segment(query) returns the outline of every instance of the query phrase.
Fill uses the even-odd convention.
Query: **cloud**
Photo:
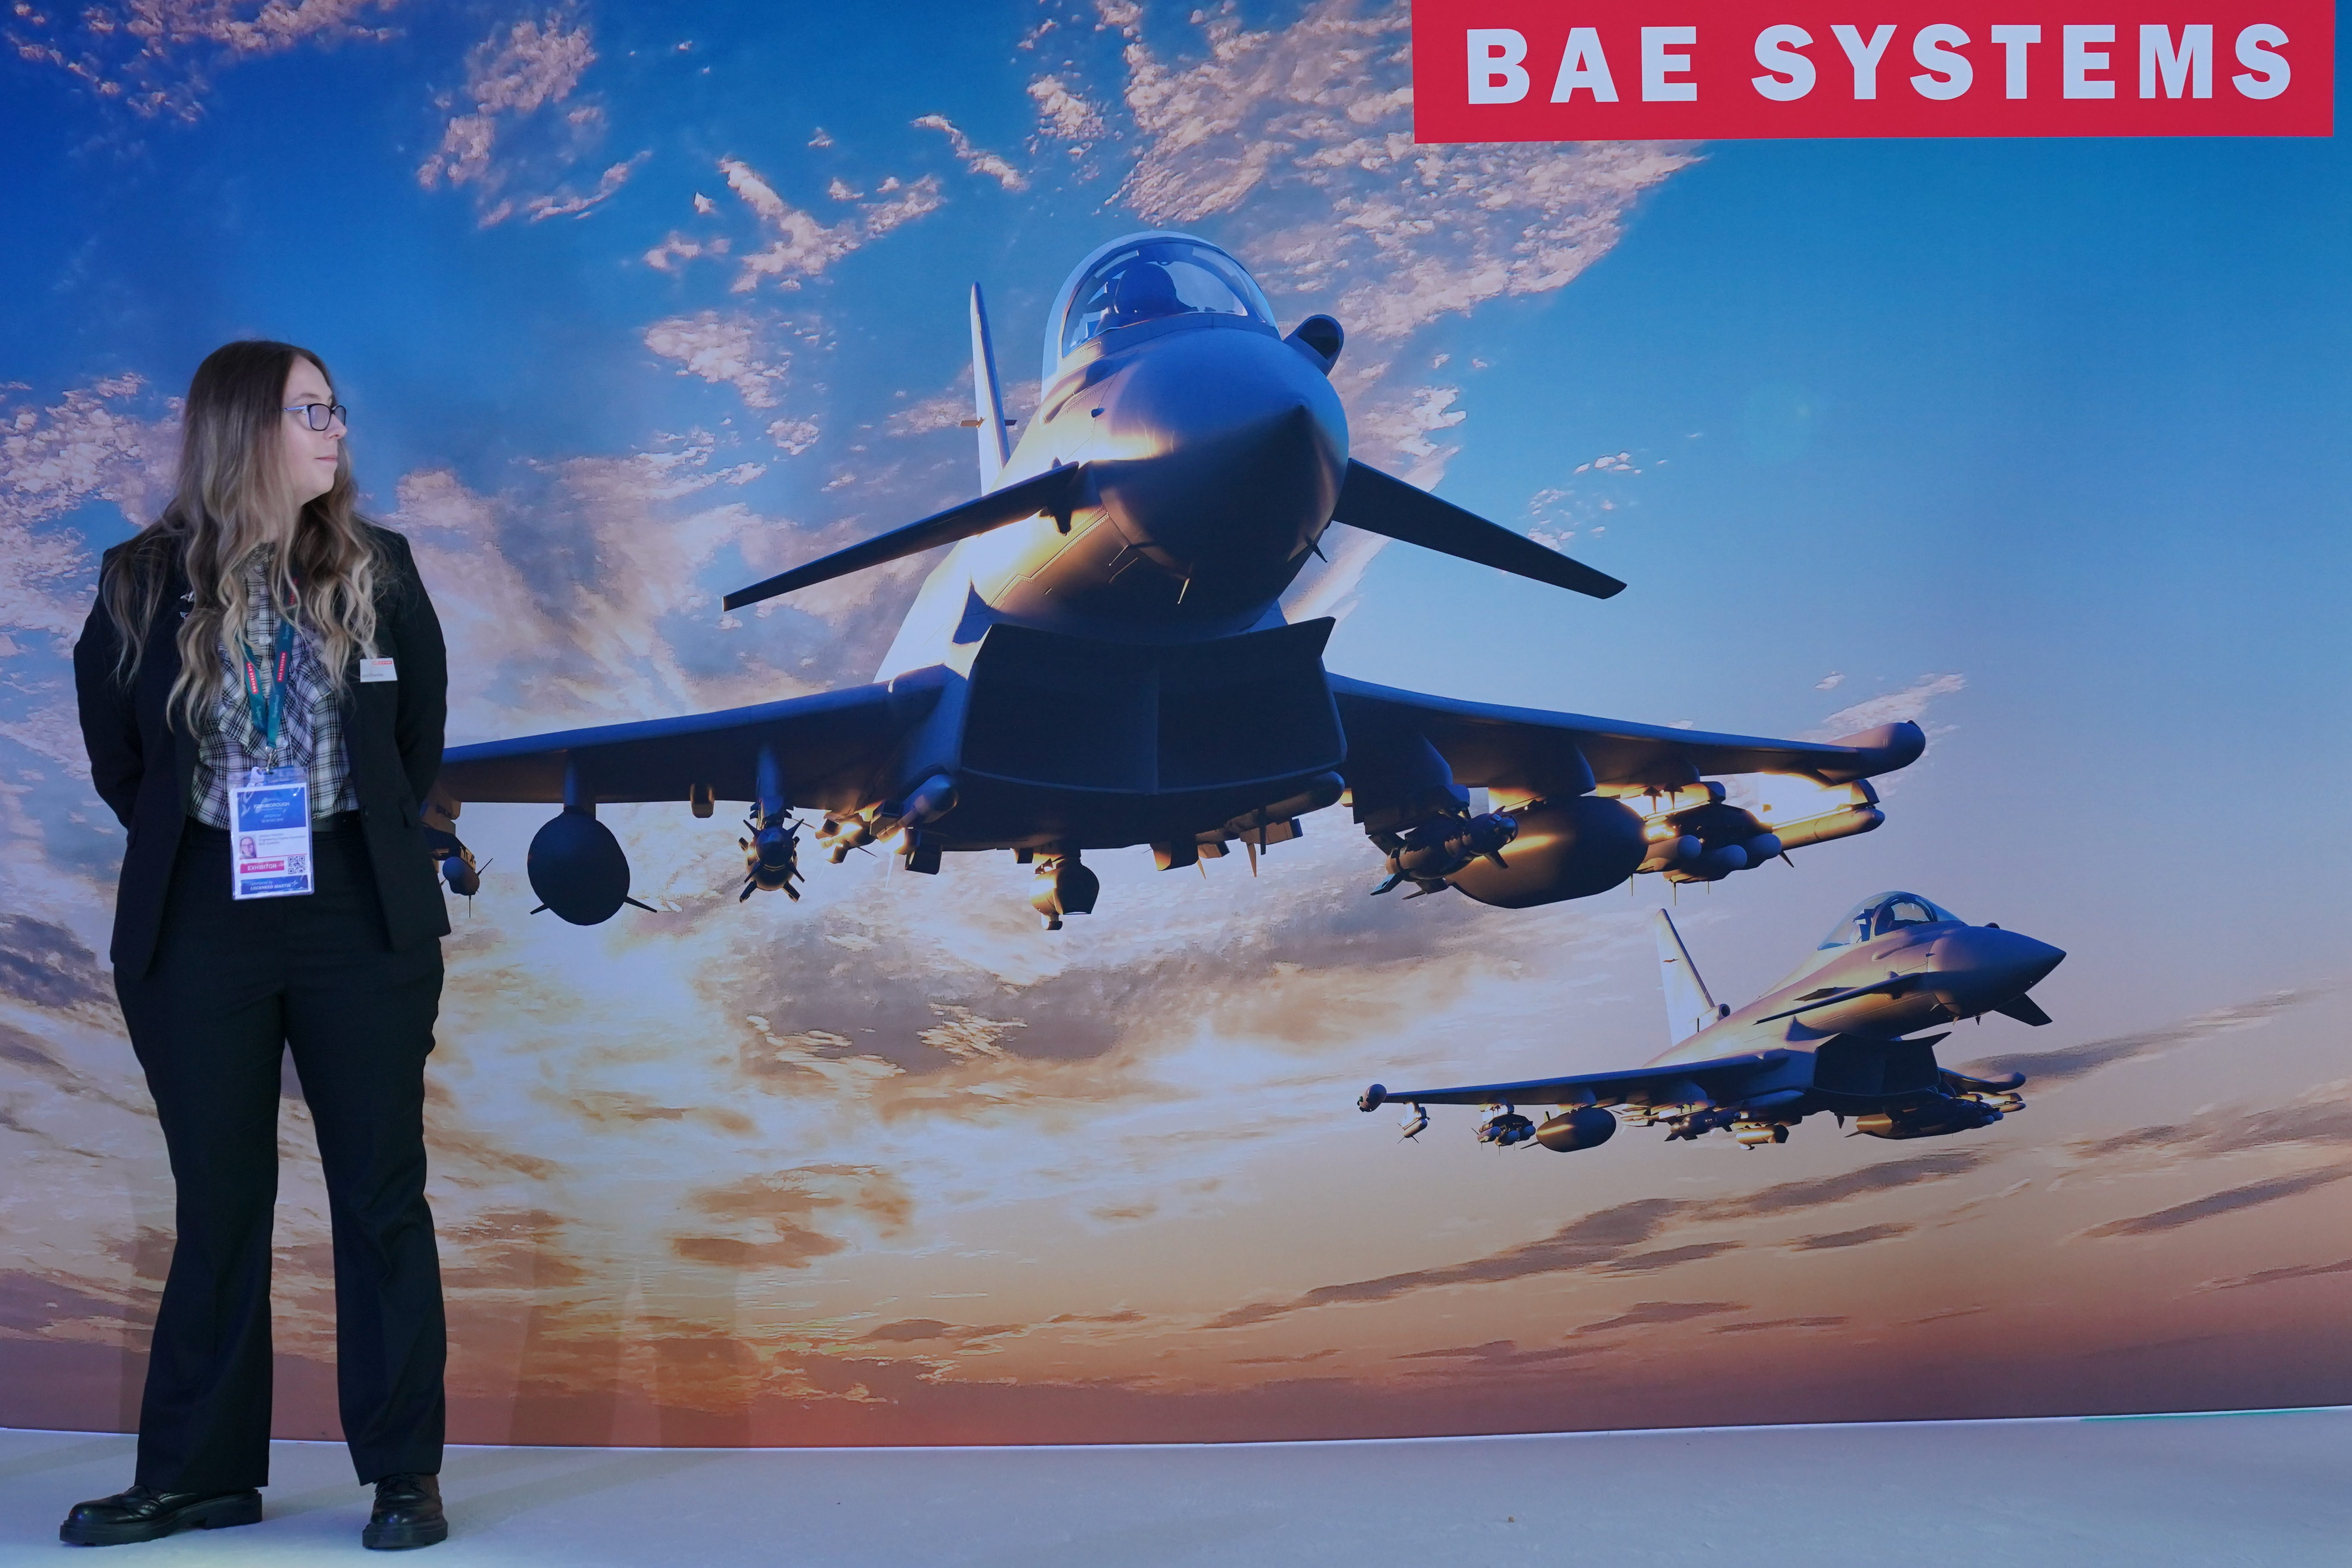
[[[1372,405],[1361,418],[1352,421],[1351,446],[1360,446],[1365,453],[1388,458],[1387,467],[1402,469],[1402,477],[1417,485],[1433,486],[1458,448],[1440,446],[1430,438],[1434,432],[1457,426],[1466,418],[1466,412],[1452,406],[1461,393],[1455,386],[1423,385],[1399,396]]]
[[[889,177],[877,189],[877,199],[860,205],[858,216],[830,226],[785,201],[764,177],[742,160],[727,158],[718,163],[730,189],[752,213],[771,240],[765,249],[743,254],[733,287],[736,292],[751,292],[765,278],[786,289],[800,289],[803,279],[818,277],[843,257],[937,209],[945,202],[938,177],[927,175],[908,184]]]
[[[1932,699],[1961,691],[1968,682],[1960,674],[1927,674],[1901,691],[1885,694],[1844,708],[1828,716],[1803,738],[1814,740],[1833,740],[1894,722],[1923,721]]]
[[[682,1259],[730,1268],[802,1268],[846,1248],[848,1239],[815,1225],[820,1216],[856,1217],[886,1237],[903,1230],[911,1217],[911,1199],[898,1176],[876,1167],[846,1164],[819,1164],[775,1173],[764,1173],[689,1194],[687,1205],[706,1217],[732,1225],[732,1234],[678,1234],[670,1238],[671,1250]]]
[[[2352,1145],[2352,1087],[2340,1082],[2315,1087],[2285,1104],[2226,1114],[2208,1109],[2191,1121],[2145,1126],[2102,1137],[2074,1140],[2067,1152],[2085,1162],[2108,1160],[2121,1155],[2147,1152],[2173,1157],[2222,1154],[2270,1149],[2293,1143]]]
[[[971,416],[973,402],[968,370],[962,386],[914,400],[892,412],[884,426],[887,434],[900,437],[925,435],[937,431],[958,428]]]
[[[2149,1214],[2095,1226],[2084,1234],[2095,1237],[2153,1235],[2208,1218],[2293,1197],[2352,1175],[2352,1166],[2296,1173],[2258,1181]]]
[[[1718,1325],[1709,1331],[1714,1334],[1727,1334],[1770,1331],[1792,1329],[1814,1330],[1839,1327],[1850,1322],[1850,1319],[1843,1315],[1830,1315],[1785,1318]]]
[[[726,237],[718,237],[707,241],[687,239],[674,231],[659,245],[645,252],[642,258],[646,265],[657,270],[669,271],[677,269],[680,264],[709,255],[714,258],[729,254],[732,242]]]
[[[69,670],[62,664],[91,606],[98,552],[153,518],[171,492],[178,442],[177,401],[156,398],[143,377],[129,372],[67,390],[46,406],[19,401],[23,384],[0,382],[0,742],[10,742],[70,778],[87,779],[86,752],[76,713]],[[0,836],[16,864],[15,906],[26,910],[44,873],[27,866],[29,841],[49,836],[19,805],[24,789],[40,776],[19,770],[13,784],[0,784]],[[93,804],[92,820],[111,827],[110,816]],[[68,832],[94,849],[93,834]],[[70,876],[57,889],[69,896]],[[88,513],[99,502],[111,510]]]
[[[2279,1015],[2312,999],[2319,993],[2308,990],[2279,992],[2257,1000],[2214,1009],[2176,1025],[2104,1038],[2051,1051],[2007,1054],[1970,1061],[1964,1070],[1991,1079],[2014,1072],[2024,1074],[2030,1088],[2046,1091],[2119,1061],[2158,1055],[2175,1047],[2263,1026]]]
[[[908,1319],[883,1325],[863,1336],[866,1342],[919,1343],[931,1342],[950,1342],[961,1343],[1023,1332],[1026,1325],[999,1324],[974,1327],[960,1325],[935,1319]]]
[[[1706,1242],[1627,1255],[1596,1265],[1597,1271],[1612,1275],[1648,1272],[1675,1268],[1704,1260],[1738,1248],[1744,1244],[1737,1241],[1725,1240]]]
[[[1863,1245],[1906,1234],[1916,1227],[1908,1223],[1881,1223],[1847,1230],[1803,1237],[1790,1243],[1790,1249],[1800,1251],[1839,1249]]]
[[[1073,161],[1081,159],[1109,133],[1103,109],[1069,87],[1060,77],[1046,73],[1029,82],[1026,91],[1035,104],[1041,128],[1032,149],[1045,140],[1061,142]]]
[[[533,223],[562,216],[583,217],[625,186],[631,174],[650,157],[650,152],[641,152],[630,159],[613,164],[604,170],[594,191],[585,195],[561,192],[527,198],[523,207]]]
[[[766,428],[765,433],[771,441],[789,456],[798,456],[811,448],[822,436],[819,427],[813,420],[803,418],[785,418],[772,422]]]
[[[974,146],[966,133],[942,115],[931,113],[918,117],[910,123],[917,128],[937,130],[948,136],[953,155],[971,171],[994,179],[1007,191],[1021,192],[1029,189],[1029,180],[1000,155]]]
[[[956,1332],[956,1325],[934,1319],[913,1319],[884,1325],[866,1336],[867,1340],[895,1342],[916,1342],[950,1337]]]
[[[1547,1237],[1469,1261],[1313,1289],[1286,1304],[1256,1304],[1227,1312],[1206,1326],[1213,1328],[1243,1327],[1292,1311],[1333,1304],[1378,1302],[1419,1290],[1459,1284],[1491,1284],[1542,1274],[1583,1268],[1616,1259],[1654,1237],[1685,1205],[1683,1200],[1647,1198],[1615,1205],[1567,1223]]]
[[[1182,226],[1237,212],[1254,237],[1249,255],[1283,287],[1331,299],[1351,334],[1394,341],[1448,313],[1465,313],[1488,300],[1560,289],[1617,242],[1624,216],[1638,195],[1693,160],[1687,143],[1414,145],[1412,134],[1407,6],[1322,0],[1288,26],[1251,31],[1231,7],[1194,13],[1193,63],[1171,64],[1144,35],[1141,11],[1104,14],[1124,37],[1125,102],[1140,150],[1118,193],[1149,223]]]
[[[467,54],[463,93],[444,94],[436,102],[446,116],[438,144],[416,169],[417,182],[425,188],[474,186],[481,226],[492,226],[518,211],[518,204],[498,195],[512,180],[530,172],[565,169],[601,137],[604,119],[600,106],[586,101],[561,117],[540,113],[568,100],[596,57],[587,26],[570,26],[566,11],[554,10],[542,20],[527,18],[491,33]],[[607,167],[595,193],[584,197],[563,193],[529,197],[520,205],[533,219],[583,214],[615,193],[646,154]],[[501,135],[510,138],[527,125],[532,131],[522,152],[500,156]]]
[[[1464,1262],[1314,1289],[1287,1302],[1257,1302],[1226,1312],[1205,1326],[1212,1328],[1242,1328],[1297,1310],[1328,1305],[1382,1301],[1416,1291],[1449,1286],[1495,1284],[1543,1274],[1584,1270],[1627,1273],[1706,1260],[1741,1244],[1727,1239],[1649,1254],[1636,1250],[1671,1228],[1685,1225],[1775,1217],[1968,1173],[1992,1158],[1985,1150],[1951,1150],[1889,1160],[1826,1176],[1783,1183],[1739,1196],[1710,1200],[1645,1198],[1614,1205],[1569,1222],[1549,1237]]]
[[[2200,1286],[2200,1289],[2211,1290],[2246,1288],[2294,1280],[2352,1273],[2352,1258],[2330,1263],[2288,1266],[2260,1270],[2250,1274],[2208,1280]]]
[[[397,0],[312,0],[224,3],[220,0],[134,0],[113,5],[101,2],[71,6],[17,5],[0,32],[18,58],[59,68],[80,80],[103,102],[120,104],[142,117],[164,116],[192,121],[199,118],[213,73],[245,58],[280,53],[306,44],[382,41],[395,36],[395,28],[363,25],[368,13],[391,9]]]
[[[409,535],[455,658],[488,676],[467,684],[452,708],[453,738],[522,732],[565,721],[595,722],[724,706],[805,689],[765,667],[747,668],[748,647],[730,643],[716,619],[716,596],[696,575],[726,548],[762,564],[794,533],[792,525],[704,493],[731,477],[716,437],[696,431],[625,458],[580,458],[518,468],[507,490],[475,492],[445,469],[417,470],[399,479],[390,523]]]
[[[77,635],[88,607],[93,557],[79,532],[48,525],[94,501],[110,502],[127,525],[147,522],[168,497],[177,445],[177,400],[163,405],[157,417],[142,417],[138,407],[154,403],[142,376],[128,373],[67,390],[57,403],[44,406],[13,405],[6,394],[23,391],[21,384],[0,384],[0,658],[14,651],[12,634],[42,634],[61,653]]]
[[[1027,1026],[1022,1020],[997,1020],[982,1017],[967,1007],[933,1002],[929,1009],[941,1022],[919,1032],[917,1037],[925,1045],[961,1063],[982,1058],[1003,1059],[1008,1054],[1003,1043],[1011,1031]]]
[[[1501,1339],[1475,1345],[1448,1347],[1401,1353],[1392,1359],[1402,1361],[1423,1360],[1458,1361],[1470,1363],[1469,1371],[1501,1370],[1553,1363],[1605,1353],[1605,1347],[1569,1345],[1520,1350],[1514,1340]]]
[[[1632,1328],[1674,1324],[1700,1317],[1748,1310],[1740,1303],[1719,1301],[1678,1302],[1669,1301],[1640,1301],[1622,1313],[1578,1327],[1576,1333],[1590,1334]]]
[[[1708,1219],[1744,1219],[1784,1215],[1839,1203],[1856,1196],[1892,1191],[1971,1172],[1993,1158],[1991,1150],[1964,1147],[1885,1160],[1824,1176],[1779,1184],[1747,1195],[1710,1201],[1698,1205]]]
[[[0,912],[0,994],[40,1007],[59,1010],[88,1006],[103,1006],[111,1000],[112,988],[105,980],[96,954],[67,927],[28,915]]]
[[[673,317],[655,323],[645,330],[643,341],[656,355],[679,363],[678,374],[698,376],[706,382],[733,385],[748,409],[774,408],[790,373],[790,352],[764,347],[761,327],[746,314],[704,310],[692,317]]]

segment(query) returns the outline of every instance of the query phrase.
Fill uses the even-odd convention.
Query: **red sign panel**
[[[2229,8],[2168,9],[2147,17],[2104,10],[2113,0],[2059,0],[2059,9],[2041,11],[2050,0],[1996,0],[2004,9],[1980,12],[1968,0],[1908,12],[1816,10],[1822,0],[1635,0],[1583,9],[1555,0],[1412,0],[1415,140],[1425,142],[1787,137],[2332,135],[2333,0],[2230,0]]]

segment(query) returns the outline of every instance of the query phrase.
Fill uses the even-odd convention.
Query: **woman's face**
[[[281,402],[293,412],[281,413],[282,453],[287,490],[297,508],[326,493],[334,484],[346,428],[341,417],[330,418],[326,431],[310,429],[303,410],[308,404],[332,405],[336,400],[324,374],[314,363],[298,355],[289,374]]]

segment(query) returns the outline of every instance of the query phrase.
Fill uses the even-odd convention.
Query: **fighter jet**
[[[742,899],[764,889],[797,898],[804,810],[830,858],[891,838],[907,870],[935,873],[945,851],[1007,851],[1036,870],[1032,901],[1050,928],[1093,908],[1099,887],[1085,852],[1148,844],[1163,870],[1295,838],[1305,815],[1344,802],[1381,858],[1384,881],[1514,909],[1596,894],[1642,873],[1713,881],[1798,847],[1874,829],[1883,820],[1868,779],[1910,763],[1925,746],[1917,726],[1901,722],[1827,744],[1761,739],[1496,706],[1392,689],[1328,674],[1321,659],[1332,620],[1287,621],[1278,603],[1334,521],[1601,599],[1622,583],[1349,458],[1347,419],[1328,378],[1344,347],[1340,323],[1317,314],[1283,334],[1259,286],[1229,254],[1192,236],[1152,231],[1104,244],[1070,273],[1047,318],[1040,407],[1013,445],[981,289],[969,297],[979,497],[725,596],[730,610],[941,546],[953,546],[928,577],[873,683],[734,710],[490,742],[451,750],[425,816],[454,890],[478,883],[452,825],[466,802],[560,803],[531,845],[527,871],[542,907],[576,924],[601,923],[630,900],[626,854],[594,813],[601,803],[679,800],[706,818],[720,799],[749,805]],[[1780,773],[1810,785],[1810,798],[1781,815],[1729,803],[1719,775]]]
[[[1477,1125],[1477,1140],[1503,1148],[1532,1142],[1562,1152],[1608,1142],[1621,1121],[1667,1127],[1667,1140],[1691,1140],[1724,1129],[1747,1148],[1787,1142],[1791,1127],[1823,1110],[1857,1133],[1897,1141],[1979,1129],[2024,1108],[2021,1074],[1982,1079],[1938,1067],[1933,1047],[1948,1035],[1915,1036],[1914,1030],[1997,1013],[2037,1027],[2052,1021],[2028,993],[2066,956],[2061,950],[1991,923],[1975,927],[1918,895],[1895,890],[1862,901],[1836,924],[1815,952],[1776,988],[1738,1011],[1714,1001],[1665,910],[1656,916],[1656,934],[1673,1047],[1643,1068],[1507,1083],[1396,1092],[1376,1082],[1357,1101],[1365,1113],[1389,1102],[1409,1105],[1408,1139],[1426,1129],[1428,1104],[1478,1105],[1496,1112]],[[1539,1124],[1517,1110],[1522,1104],[1566,1108]]]

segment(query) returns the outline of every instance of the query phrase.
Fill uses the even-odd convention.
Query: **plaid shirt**
[[[314,639],[297,629],[277,763],[304,768],[309,775],[312,820],[356,808],[339,700]],[[224,639],[218,646],[222,686],[220,698],[200,725],[197,760],[194,773],[192,816],[207,826],[226,829],[230,826],[229,790],[252,767],[271,765],[264,728],[255,725],[245,693],[243,659],[230,651]],[[256,562],[246,577],[246,639],[265,655],[255,661],[264,696],[270,691],[275,662],[269,656],[280,620],[268,586],[267,563]]]

